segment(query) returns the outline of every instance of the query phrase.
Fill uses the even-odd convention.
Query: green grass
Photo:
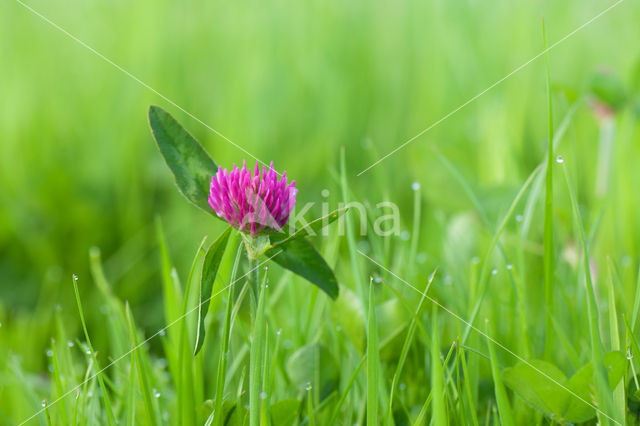
[[[0,424],[158,424],[396,424],[552,424],[553,420],[519,388],[502,372],[521,363],[502,346],[541,367],[584,402],[534,371],[515,378],[558,402],[568,397],[590,425],[597,419],[585,401],[598,407],[600,424],[638,424],[640,275],[639,168],[640,53],[637,49],[639,4],[627,0],[363,175],[356,174],[543,50],[540,16],[544,15],[547,45],[551,45],[613,2],[424,2],[318,1],[268,0],[262,3],[153,1],[88,3],[33,0],[31,6],[253,154],[296,178],[299,204],[315,201],[305,218],[319,218],[343,202],[367,201],[368,235],[359,235],[361,217],[354,208],[347,215],[342,236],[338,222],[313,242],[336,272],[341,291],[338,301],[273,263],[259,265],[261,287],[248,283],[249,266],[234,234],[213,283],[206,318],[198,310],[203,259],[207,248],[224,230],[224,225],[182,201],[154,144],[145,117],[150,103],[167,107],[225,168],[248,156],[16,3],[0,2],[0,385]],[[372,232],[380,200],[398,204],[401,235],[381,237]],[[594,96],[616,107],[606,120],[594,109]],[[629,356],[620,367],[612,350]],[[461,320],[487,332],[498,346]],[[623,378],[611,383],[619,366]]]

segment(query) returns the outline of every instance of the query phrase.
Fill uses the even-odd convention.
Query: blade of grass
[[[419,317],[425,298],[432,283],[435,278],[436,270],[431,276],[427,284],[426,288],[421,297],[418,306],[415,311],[414,316],[411,321],[408,330],[393,377],[391,387],[387,412],[387,424],[389,425],[393,424],[393,401],[395,389],[408,355],[409,350],[412,345],[418,322],[420,324]]]
[[[377,325],[375,309],[375,295],[373,283],[373,279],[370,279],[369,292],[369,305],[368,318],[367,341],[367,425],[378,425],[378,410],[379,366],[380,362],[379,357],[379,351]]]
[[[228,290],[228,300],[225,313],[225,317],[223,327],[223,333],[218,363],[215,399],[215,405],[213,423],[214,426],[220,426],[222,423],[222,411],[224,396],[224,389],[226,381],[227,365],[229,354],[229,350],[232,314],[233,306],[233,287],[230,286]],[[236,279],[239,262],[243,252],[242,245],[239,245],[237,250],[230,277],[230,283],[233,283]]]
[[[548,108],[548,142],[546,170],[546,175],[544,213],[544,232],[543,243],[544,247],[543,256],[544,280],[544,288],[546,312],[553,313],[554,274],[554,257],[553,212],[553,156],[554,152],[553,145],[553,122],[552,101],[548,52],[546,50],[546,29],[543,17],[542,22],[542,28],[543,42],[545,50],[545,59],[546,81]],[[545,347],[544,351],[546,360],[550,358],[552,353],[553,333],[553,328],[552,323],[548,315],[545,316]]]
[[[591,361],[594,367],[594,381],[599,410],[598,417],[601,424],[606,425],[610,424],[608,416],[617,415],[613,411],[613,400],[606,370],[600,333],[599,315],[597,306],[595,289],[591,274],[590,265],[590,258],[586,240],[586,235],[574,191],[572,186],[564,163],[561,163],[563,172],[570,198],[575,220],[578,227],[582,252],[585,280],[585,290],[587,302],[589,329],[591,345]],[[621,419],[613,417],[615,422],[622,424]],[[606,413],[606,417],[602,415],[602,412]]]
[[[433,396],[433,406],[432,421],[435,426],[444,426],[448,424],[447,414],[445,407],[445,398],[443,384],[443,368],[441,363],[439,346],[440,342],[438,327],[437,307],[434,303],[432,306],[432,327],[431,350],[431,384],[432,388],[431,393]]]
[[[110,398],[106,389],[104,381],[97,358],[96,354],[91,343],[83,311],[77,283],[77,276],[73,274],[72,281],[81,323],[85,338],[94,364],[97,372],[97,379],[101,389],[105,407],[108,426],[114,426],[116,422],[111,404]]]
[[[147,370],[143,364],[142,352],[142,347],[132,353],[132,357],[134,357],[144,403],[148,419],[148,424],[154,425],[158,425],[158,419],[156,403],[155,399],[152,394],[151,387],[150,378]],[[139,343],[134,322],[128,303],[127,302],[125,309],[129,331],[129,335],[131,347],[133,348],[137,347]]]
[[[487,338],[486,342],[489,349],[491,368],[497,407],[500,419],[501,426],[510,426],[515,425],[512,411],[503,381],[502,381],[500,369],[497,362],[495,350],[493,342]],[[488,320],[486,333],[489,335],[494,335],[489,329]]]
[[[621,348],[618,323],[618,318],[615,300],[615,289],[614,274],[612,270],[611,260],[607,258],[608,281],[609,285],[608,291],[609,311],[609,325],[611,341],[611,349],[615,351],[620,350]],[[625,425],[626,402],[625,391],[625,382],[623,379],[616,387],[613,394],[613,399],[614,409],[616,412],[615,418],[623,421]]]

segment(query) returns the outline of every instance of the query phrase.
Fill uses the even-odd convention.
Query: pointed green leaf
[[[513,367],[504,369],[502,374],[504,383],[520,397],[534,408],[542,412],[549,417],[559,418],[565,409],[569,395],[558,383],[563,386],[566,386],[567,379],[563,372],[554,365],[542,360],[532,360],[528,364],[520,363]],[[541,374],[540,371],[544,373],[548,378]]]
[[[150,106],[148,114],[149,121],[153,136],[161,153],[172,172],[179,190],[184,197],[196,206],[217,218],[217,216],[208,204],[209,185],[212,177],[217,171],[218,167],[198,141],[189,134],[168,112],[157,106]]]
[[[194,355],[198,353],[201,348],[204,341],[205,331],[204,320],[208,311],[212,290],[217,273],[226,248],[232,227],[227,227],[225,231],[215,240],[209,248],[205,256],[202,272],[198,310],[198,322]]]
[[[575,373],[568,383],[568,388],[584,400],[593,403],[594,399],[593,392],[594,372],[592,363],[588,363]],[[624,375],[626,359],[622,352],[617,351],[613,351],[604,355],[604,362],[608,375],[609,384],[612,392]],[[588,405],[579,399],[575,397],[570,396],[569,404],[564,416],[564,420],[574,423],[583,422],[595,417],[596,413],[593,407]]]
[[[337,298],[339,291],[337,281],[333,272],[326,262],[309,241],[304,238],[294,238],[274,248],[271,248],[266,252],[268,256],[274,256],[273,260],[281,266],[301,276],[317,286],[326,293],[333,299]]]

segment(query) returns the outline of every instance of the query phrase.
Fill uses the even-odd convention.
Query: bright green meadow
[[[640,43],[640,3],[634,0],[552,1],[405,0],[121,1],[1,0],[0,5],[0,425],[461,425],[640,424]],[[296,181],[298,211],[309,222],[350,203],[351,207],[318,235],[284,241],[298,248],[309,240],[314,261],[274,261],[284,243],[249,263],[240,234],[182,197],[153,137],[148,118],[150,104],[168,111],[223,168],[260,158]],[[157,142],[162,150],[184,142],[168,135]],[[398,217],[384,221],[382,234],[376,223],[394,211],[380,202],[394,203]],[[191,156],[177,158],[173,166],[195,167]],[[335,277],[339,291],[333,292],[322,286]]]

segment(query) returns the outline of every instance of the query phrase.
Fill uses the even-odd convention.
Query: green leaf
[[[292,354],[286,365],[286,370],[292,384],[295,388],[302,389],[310,382],[314,388],[318,387],[320,399],[326,397],[337,385],[339,377],[339,370],[337,362],[329,350],[323,345],[317,343],[302,347]]]
[[[304,238],[294,238],[282,244],[277,247],[271,248],[266,252],[268,256],[273,256],[273,260],[281,266],[301,276],[317,286],[335,300],[339,292],[337,281],[333,272],[326,262],[309,241]]]
[[[541,360],[533,360],[528,363],[531,365],[520,363],[513,367],[504,369],[502,373],[504,383],[519,396],[534,408],[542,412],[549,417],[559,418],[565,409],[569,395],[566,391],[556,383],[566,386],[567,379],[563,372],[552,364]],[[540,371],[547,375],[549,378],[541,374]],[[548,378],[554,379],[555,383]]]
[[[217,172],[218,167],[197,140],[190,135],[169,113],[157,106],[150,106],[148,114],[149,121],[153,136],[161,153],[172,172],[179,190],[184,197],[196,206],[215,217],[218,217],[208,204],[209,188],[212,176]]]
[[[581,368],[569,381],[568,388],[582,399],[590,402],[594,400],[593,391],[593,381],[594,377],[593,364],[589,363]],[[612,392],[624,375],[626,359],[622,352],[614,351],[604,355],[604,362],[608,375],[608,380]],[[575,397],[570,397],[569,404],[564,416],[567,421],[577,423],[589,420],[596,415],[594,408]]]
[[[315,236],[325,227],[332,223],[349,210],[348,206],[343,208],[337,209],[325,216],[316,219],[308,223],[303,227],[293,232],[292,234],[288,235],[280,233],[271,235],[272,247],[276,247],[296,238],[301,238],[307,236]]]
[[[223,233],[213,242],[206,253],[203,265],[198,310],[198,321],[194,356],[198,353],[202,346],[204,341],[205,331],[204,320],[208,311],[213,285],[231,232],[232,227],[227,227]]]
[[[591,403],[594,399],[593,391],[594,387],[593,363],[588,363],[579,370],[568,381],[564,374],[554,365],[542,360],[533,360],[528,364],[520,363],[513,367],[503,370],[502,376],[505,384],[524,400],[534,408],[544,413],[546,416],[572,423],[579,423],[592,419],[596,414],[594,408],[583,401]],[[612,391],[624,375],[626,358],[620,351],[613,351],[604,355],[604,363],[608,372],[608,379]],[[556,383],[552,382],[549,378],[553,379]],[[544,373],[548,378],[539,372]]]
[[[277,402],[271,405],[271,424],[275,425],[288,426],[293,425],[298,415],[300,405],[300,401],[293,399],[286,399]]]

